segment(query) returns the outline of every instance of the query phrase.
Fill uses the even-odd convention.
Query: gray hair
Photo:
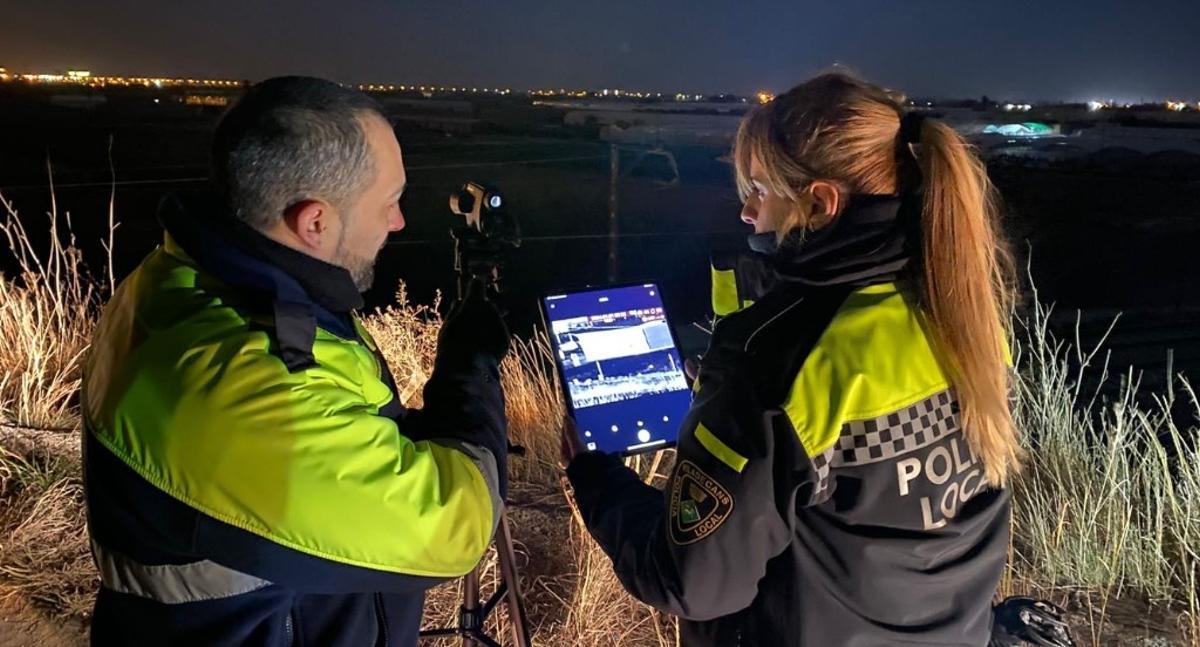
[[[319,78],[293,76],[273,78],[256,84],[222,117],[214,135],[212,154],[212,178],[236,217],[260,231],[275,225],[288,207],[306,199],[321,199],[342,210],[353,204],[357,193],[373,180],[376,170],[361,120],[371,114],[384,118],[378,103],[362,93]]]

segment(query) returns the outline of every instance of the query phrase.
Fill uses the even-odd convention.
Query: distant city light
[[[222,107],[229,105],[231,99],[227,96],[215,95],[187,95],[184,99],[185,105],[214,106]]]
[[[48,85],[73,85],[94,88],[117,87],[140,87],[165,90],[194,88],[211,89],[239,89],[247,86],[248,82],[239,80],[132,76],[99,76],[87,69],[75,69],[51,73],[29,73],[13,72],[0,65],[0,83],[22,83]],[[725,93],[708,95],[682,92],[670,93],[652,92],[621,88],[575,89],[559,88],[518,90],[523,96],[534,97],[580,99],[613,97],[626,100],[664,99],[679,102],[704,102],[709,95],[716,100],[764,104],[775,100],[775,95],[764,90],[748,96]],[[372,92],[420,92],[425,98],[433,98],[435,93],[465,94],[469,92],[508,96],[514,91],[510,88],[485,87],[377,84],[373,83],[354,86],[363,91]],[[190,105],[214,106],[227,104],[232,100],[226,97],[221,104],[216,99],[200,98],[223,96],[219,94],[201,95],[180,93],[169,100]],[[1192,98],[1185,100],[1170,99],[1156,104],[1159,110],[1174,112],[1200,112],[1200,102]],[[1088,100],[1085,105],[1087,110],[1092,112],[1133,107],[1131,103],[1108,100]],[[996,107],[1006,112],[1030,112],[1034,106],[1028,103],[1004,102]],[[1156,102],[1139,102],[1140,107],[1145,108]],[[933,107],[933,102],[922,102],[928,107]],[[908,101],[914,107],[918,102]]]

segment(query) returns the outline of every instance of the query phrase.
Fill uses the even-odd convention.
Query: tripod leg
[[[507,585],[507,603],[514,647],[530,647],[531,643],[519,583],[510,531],[506,513],[502,511],[495,539],[501,572],[504,581]]]
[[[463,606],[464,614],[471,614],[477,611],[479,607],[479,582],[480,572],[478,566],[463,578]],[[472,647],[477,644],[476,641],[469,632],[462,633],[462,647]]]
[[[471,634],[471,638],[466,640],[471,640],[473,645],[480,645],[484,647],[504,647],[501,644],[488,636],[481,631]]]

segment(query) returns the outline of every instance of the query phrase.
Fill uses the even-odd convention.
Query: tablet
[[[583,290],[546,296],[540,301],[566,397],[566,404],[575,421],[581,442],[589,449],[626,455],[656,450],[675,445],[678,429],[691,404],[691,392],[685,377],[680,352],[664,310],[661,292],[654,283]]]

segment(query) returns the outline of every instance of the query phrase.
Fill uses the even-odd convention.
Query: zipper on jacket
[[[374,596],[379,632],[377,643],[380,647],[385,647],[389,644],[388,635],[388,626],[383,601],[383,593],[375,593]]]
[[[288,647],[292,647],[294,644],[294,631],[293,624],[292,611],[290,608],[285,623],[285,634]]]

